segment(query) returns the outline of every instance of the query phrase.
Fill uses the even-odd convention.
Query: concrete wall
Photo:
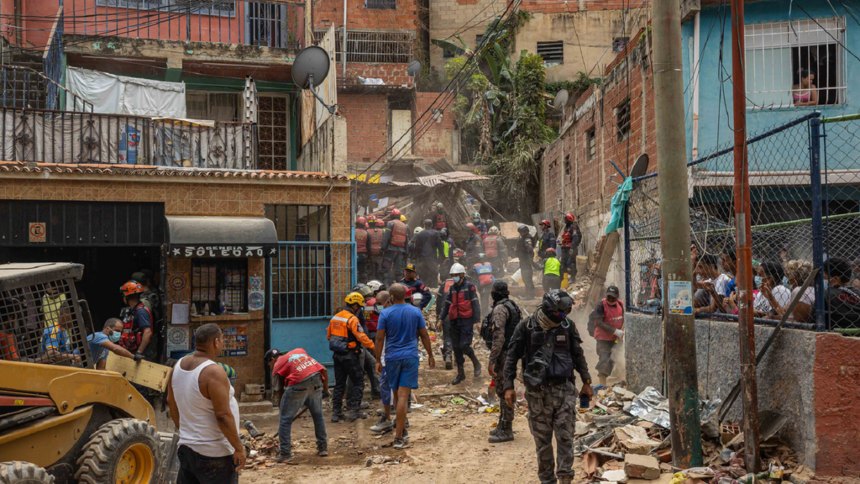
[[[860,101],[855,91],[857,84],[851,80],[860,78],[860,63],[850,52],[860,52],[860,37],[857,33],[860,25],[854,12],[860,4],[854,0],[846,2],[827,2],[815,0],[794,0],[794,10],[790,9],[792,0],[769,0],[756,2],[746,2],[745,17],[747,24],[772,22],[809,20],[806,14],[797,9],[801,7],[813,17],[819,19],[844,16],[846,27],[844,43],[849,52],[838,46],[837,51],[844,61],[845,83],[847,90],[844,104],[747,110],[747,131],[753,135],[798,118],[815,110],[820,110],[825,117],[857,113],[860,109]],[[731,82],[720,82],[725,76],[719,63],[721,26],[725,18],[723,33],[726,39],[730,38],[730,23],[724,9],[716,6],[702,8],[700,24],[700,110],[698,155],[703,156],[725,146],[731,139],[731,131],[727,126],[725,116],[718,120],[717,111],[725,106],[732,106]],[[692,79],[694,22],[689,20],[684,24],[682,45],[684,50],[684,74],[688,86]],[[843,140],[828,138],[828,151],[835,152],[844,146],[845,153],[857,150],[850,139]],[[691,157],[692,145],[692,112],[690,107],[691,95],[685,95],[687,105],[687,154]],[[731,45],[727,40],[723,47],[724,68],[731,71]],[[794,157],[797,169],[808,169],[808,161],[803,155]],[[779,169],[790,169],[781,165]]]
[[[434,103],[440,94],[433,92],[416,92],[413,119],[417,120],[429,107],[433,106],[440,112],[427,114],[421,121],[419,126],[424,126],[424,121],[433,114],[433,123],[426,131],[422,130],[423,135],[415,141],[414,154],[430,161],[434,161],[440,158],[444,158],[452,163],[456,163],[454,149],[454,138],[455,134],[454,115],[450,109],[439,109],[447,107],[442,101]]]
[[[537,53],[537,42],[564,40],[563,64],[547,67],[547,81],[562,81],[575,79],[580,71],[595,76],[599,75],[615,56],[613,49],[613,39],[621,37],[631,38],[647,21],[651,9],[647,7],[625,10],[591,10],[556,13],[533,12],[532,17],[518,32],[513,56],[516,60],[523,49],[532,53]]]
[[[818,475],[857,477],[860,473],[856,458],[860,437],[860,422],[856,417],[856,406],[860,398],[860,366],[856,356],[860,350],[860,339],[843,337],[835,334],[783,329],[758,367],[758,390],[760,411],[771,410],[789,418],[779,436],[793,447],[803,464],[815,468]],[[725,398],[740,376],[738,323],[696,320],[697,360],[699,391],[702,398]],[[648,386],[663,389],[663,359],[662,320],[658,317],[627,313],[625,326],[626,374],[631,391],[638,392]],[[755,335],[757,352],[772,333],[774,328],[757,326]],[[729,414],[729,420],[740,420],[742,404],[738,400]]]
[[[350,93],[340,92],[338,96],[339,112],[347,121],[347,160],[348,164],[357,163],[371,163],[388,148],[389,119],[388,96],[383,93]]]

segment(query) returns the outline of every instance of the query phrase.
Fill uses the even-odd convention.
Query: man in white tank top
[[[244,448],[239,438],[239,410],[234,391],[225,372],[213,359],[222,353],[224,345],[222,332],[217,324],[210,323],[200,326],[195,332],[195,352],[179,360],[174,368],[168,388],[168,401],[171,417],[180,434],[178,455],[180,464],[178,484],[238,484],[238,473],[244,466],[246,458]]]

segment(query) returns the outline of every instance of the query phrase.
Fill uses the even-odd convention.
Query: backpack
[[[522,318],[521,311],[518,306],[509,299],[503,303],[507,308],[510,314],[509,320],[506,322],[505,331],[505,348],[507,348],[515,328]],[[480,334],[488,349],[492,349],[493,339],[493,334],[495,329],[492,320],[492,309],[487,316],[482,321],[480,330]]]

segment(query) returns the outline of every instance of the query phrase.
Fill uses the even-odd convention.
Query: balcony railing
[[[242,45],[295,50],[303,47],[305,3],[268,2],[232,0],[65,0],[65,34],[91,36]]]
[[[4,160],[15,161],[57,163],[114,164],[179,167],[243,169],[257,169],[257,152],[258,142],[256,125],[250,124],[211,122],[199,122],[120,115],[29,109],[0,108],[0,155]]]

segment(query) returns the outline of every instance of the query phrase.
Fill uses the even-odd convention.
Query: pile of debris
[[[650,386],[638,395],[628,391],[622,384],[613,387],[599,389],[590,408],[579,408],[575,428],[576,455],[581,456],[584,471],[589,479],[597,481],[626,482],[631,479],[652,480],[674,484],[693,484],[701,482],[712,482],[722,484],[743,484],[755,482],[781,482],[786,479],[795,482],[806,482],[809,477],[809,470],[799,465],[794,451],[774,438],[785,423],[785,419],[777,415],[762,415],[762,460],[768,471],[757,474],[748,473],[744,463],[743,450],[743,435],[736,423],[717,424],[717,412],[721,402],[716,400],[702,402],[700,408],[703,440],[702,444],[705,467],[679,469],[672,466],[668,400]]]

